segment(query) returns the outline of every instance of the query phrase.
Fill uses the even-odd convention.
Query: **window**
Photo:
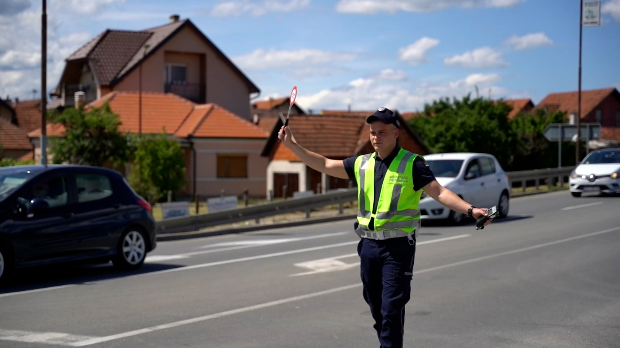
[[[468,165],[465,178],[466,180],[473,179],[477,178],[481,176],[479,165],[477,160],[472,160]]]
[[[39,182],[27,189],[18,200],[28,206],[32,200],[36,198],[40,199],[48,203],[48,207],[51,208],[66,205],[68,197],[65,179],[62,177],[58,177]]]
[[[480,167],[482,176],[487,175],[493,174],[497,171],[495,169],[494,160],[488,157],[484,157],[479,159]]]
[[[217,178],[247,178],[247,155],[217,155]]]
[[[426,160],[429,167],[435,176],[436,177],[450,177],[454,178],[459,174],[462,165],[464,161],[462,160]]]
[[[76,183],[78,195],[78,202],[80,203],[98,200],[111,196],[113,192],[110,180],[107,176],[100,174],[78,174],[76,177]]]
[[[602,111],[601,109],[597,109],[595,114],[595,118],[597,123],[602,124]]]
[[[186,66],[179,64],[166,64],[165,69],[165,84],[176,83],[186,83]]]

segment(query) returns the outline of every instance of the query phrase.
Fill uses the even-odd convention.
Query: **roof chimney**
[[[85,104],[85,92],[81,91],[77,91],[79,92],[75,92],[74,97],[74,106],[77,110],[78,109]]]
[[[169,17],[170,21],[170,23],[174,23],[179,21],[180,17],[178,14],[174,14]]]

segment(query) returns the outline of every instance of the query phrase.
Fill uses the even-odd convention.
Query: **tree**
[[[0,167],[14,166],[19,165],[32,165],[34,164],[34,160],[30,159],[31,160],[16,160],[12,158],[4,158],[0,159]]]
[[[508,167],[514,159],[514,149],[519,147],[519,138],[515,135],[507,116],[512,108],[503,101],[498,102],[480,97],[472,98],[468,95],[460,100],[444,98],[425,105],[423,114],[409,120],[410,125],[420,134],[432,152],[477,152],[493,154],[504,167]]]
[[[112,112],[107,103],[99,108],[91,108],[87,110],[82,107],[77,109],[73,108],[66,109],[60,114],[51,112],[49,116],[51,122],[61,124],[65,129],[64,136],[52,138],[50,140],[54,163],[64,163],[81,164],[97,166],[102,166],[107,163],[117,165],[126,163],[129,159],[132,151],[129,145],[127,134],[121,133],[118,129],[121,123],[117,115]]]
[[[167,134],[163,133],[159,135],[147,135],[138,141],[137,147],[134,156],[134,161],[129,178],[129,182],[136,191],[150,202],[155,203],[165,197],[168,191],[177,192],[185,183],[185,170],[184,153],[179,144],[176,140],[168,138]]]

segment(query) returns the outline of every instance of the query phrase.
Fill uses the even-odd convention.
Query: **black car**
[[[120,269],[136,269],[142,266],[147,253],[156,247],[156,227],[150,204],[137,195],[118,172],[103,168],[72,165],[36,166],[17,166],[0,168],[0,284],[14,271],[20,268],[64,262],[92,259],[111,261]]]

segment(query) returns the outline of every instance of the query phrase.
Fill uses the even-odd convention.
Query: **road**
[[[356,246],[358,238],[352,231],[352,220],[289,228],[160,243],[139,272],[119,273],[109,265],[77,265],[31,270],[23,274],[9,287],[0,291],[0,347],[84,346],[91,347],[207,347],[230,348],[261,347],[378,347],[369,310],[362,297]],[[620,347],[620,197],[592,197],[572,198],[566,191],[513,199],[509,218],[477,231],[472,224],[456,227],[424,222],[419,238],[412,287],[412,299],[406,307],[405,343],[409,347]]]

